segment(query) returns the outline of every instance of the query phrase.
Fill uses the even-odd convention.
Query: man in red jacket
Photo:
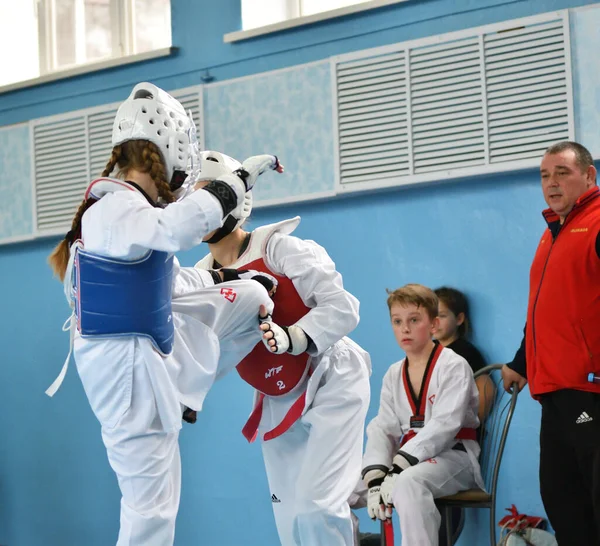
[[[542,236],[531,267],[527,322],[523,341],[512,362],[503,367],[502,374],[506,391],[516,381],[521,389],[529,381],[531,395],[542,403],[542,418],[540,434],[540,483],[542,500],[560,546],[600,546],[600,384],[588,381],[588,374],[600,375],[600,190],[596,184],[596,172],[591,155],[587,149],[575,142],[562,142],[548,148],[541,162],[541,178],[544,197],[549,208],[542,213],[548,225]]]

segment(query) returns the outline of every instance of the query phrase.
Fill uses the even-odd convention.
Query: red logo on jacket
[[[220,289],[220,291],[224,298],[232,303],[234,302],[237,296],[237,293],[233,289],[226,287]]]

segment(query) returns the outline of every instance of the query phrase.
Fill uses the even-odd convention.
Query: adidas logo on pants
[[[591,421],[593,421],[593,418],[588,415],[587,412],[584,411],[578,418],[576,421],[576,424],[579,424]]]

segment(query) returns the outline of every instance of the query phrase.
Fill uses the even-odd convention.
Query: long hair
[[[131,140],[118,145],[113,148],[111,156],[100,177],[108,177],[117,168],[117,177],[126,178],[129,171],[134,170],[144,173],[149,173],[154,182],[160,197],[164,202],[169,203],[175,201],[175,197],[169,186],[165,167],[160,150],[154,143],[146,140]],[[91,197],[82,201],[72,221],[70,230],[54,249],[50,255],[48,261],[55,275],[63,282],[70,255],[70,247],[76,240],[81,238],[81,222],[84,214],[97,200]]]
[[[464,338],[468,337],[471,333],[471,327],[469,313],[469,305],[466,296],[459,290],[449,287],[444,286],[434,290],[439,300],[443,302],[450,311],[456,316],[463,312],[464,316],[464,320],[458,327],[458,333],[459,337]]]

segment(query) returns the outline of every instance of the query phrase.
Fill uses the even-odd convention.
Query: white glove
[[[385,506],[385,517],[391,517],[391,506],[393,506],[392,494],[395,486],[395,483],[400,473],[389,473],[385,478],[382,484],[380,493],[382,501]]]
[[[384,504],[383,504],[380,492],[382,483],[386,475],[382,470],[374,469],[366,473],[363,479],[368,489],[367,502],[367,508],[369,517],[374,520],[377,519],[384,520],[386,517]]]
[[[283,172],[283,167],[279,162],[277,157],[273,155],[264,155],[252,156],[246,159],[242,164],[241,168],[233,172],[244,182],[246,188],[246,192],[251,190],[256,182],[257,178],[262,174],[268,170],[275,170],[280,173]]]
[[[222,173],[218,178],[202,188],[215,196],[219,201],[223,209],[224,217],[230,213],[243,202],[247,192],[251,190],[259,176],[269,169],[273,169],[280,173],[284,170],[276,156],[270,155],[251,156],[243,162],[241,168],[231,173]]]
[[[393,505],[392,495],[396,481],[401,472],[418,463],[418,459],[401,451],[395,455],[392,461],[392,466],[381,487],[381,496],[386,508],[387,517],[391,517],[391,508]]]
[[[270,296],[273,296],[276,291],[278,284],[277,278],[267,273],[254,270],[222,268],[224,269],[219,270],[223,278],[223,282],[226,282],[238,280],[253,280],[264,286]]]
[[[273,322],[270,314],[265,317],[259,317],[260,324],[260,328],[263,332],[262,341],[266,348],[274,354],[278,354],[289,353],[293,355],[298,355],[306,351],[308,347],[308,339],[303,330],[299,327],[294,325],[287,327],[280,326]]]

